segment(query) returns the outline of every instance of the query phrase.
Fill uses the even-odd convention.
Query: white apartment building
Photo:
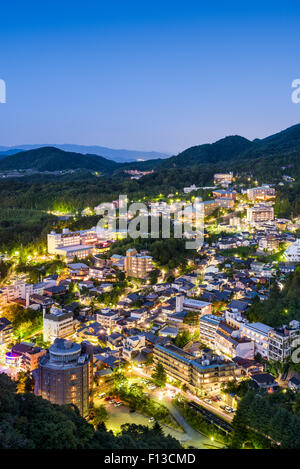
[[[24,300],[30,295],[37,294],[42,295],[44,290],[48,285],[42,282],[37,284],[29,284],[23,281],[17,281],[12,284],[4,286],[0,291],[0,305],[4,306],[14,301],[19,298],[24,299]]]
[[[194,184],[192,185],[184,188],[184,193],[190,193],[190,192],[199,190],[200,187],[198,187]]]
[[[200,338],[201,342],[214,347],[215,342],[216,332],[220,323],[222,318],[218,316],[216,316],[212,314],[208,314],[201,317],[199,323],[199,328]]]
[[[108,309],[105,309],[97,311],[97,322],[105,328],[110,328],[114,327],[119,319],[119,314],[117,311],[113,311]]]
[[[300,323],[297,321],[291,321],[289,327],[285,326],[281,328],[275,328],[269,331],[268,352],[268,359],[271,360],[283,362],[290,356],[293,350],[300,345]]]
[[[49,313],[44,312],[43,317],[43,339],[45,342],[49,342],[53,343],[56,338],[65,338],[70,336],[74,333],[75,329],[75,322],[73,317],[73,313],[64,311],[64,310],[55,307],[51,307]]]
[[[211,303],[206,302],[198,300],[187,298],[183,295],[181,295],[176,297],[176,312],[180,312],[184,311],[191,312],[197,312],[202,316],[206,314],[211,314]]]
[[[122,357],[126,360],[130,361],[133,357],[135,355],[139,352],[143,350],[145,347],[145,338],[146,337],[137,335],[138,336],[134,336],[128,337],[126,338],[123,343],[124,345],[122,351]]]
[[[254,343],[255,353],[259,353],[263,358],[268,358],[268,350],[269,334],[272,329],[273,328],[262,323],[245,323],[241,328],[241,336],[250,339]]]
[[[300,239],[297,239],[295,243],[292,244],[286,249],[285,254],[285,260],[288,262],[300,262]]]
[[[66,228],[62,230],[62,233],[57,233],[53,231],[47,235],[47,246],[49,254],[60,255],[68,260],[72,260],[76,256],[80,259],[86,257],[94,252],[94,248],[95,244],[99,241],[98,238],[97,232],[95,227],[91,228],[92,229],[71,232]]]

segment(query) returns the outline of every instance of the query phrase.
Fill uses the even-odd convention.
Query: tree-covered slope
[[[148,169],[152,167],[157,170],[177,167],[178,168],[197,166],[204,164],[221,164],[226,165],[228,162],[231,165],[240,163],[244,165],[244,161],[268,158],[278,158],[282,160],[286,157],[292,156],[292,158],[300,159],[300,123],[283,131],[263,139],[256,139],[251,141],[241,136],[236,135],[226,137],[214,143],[195,146],[189,148],[172,157],[162,160],[151,160],[137,165],[141,168]]]
[[[45,147],[22,152],[8,156],[0,160],[0,170],[29,169],[35,169],[41,171],[59,171],[66,170],[83,169],[107,172],[113,171],[118,168],[119,164],[97,155],[83,155],[78,153],[68,152],[52,147]]]
[[[76,408],[70,405],[63,406],[52,404],[48,401],[29,393],[21,394],[16,392],[16,385],[5,375],[0,373],[0,449],[181,449],[181,444],[171,436],[165,436],[160,426],[156,424],[151,428],[144,426],[127,424],[122,426],[119,434],[115,436],[112,431],[107,431],[104,425],[100,424],[96,430],[81,416]]]

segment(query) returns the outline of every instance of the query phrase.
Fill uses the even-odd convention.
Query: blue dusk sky
[[[227,135],[239,134],[249,138],[263,137],[300,122],[300,106],[291,102],[292,81],[300,77],[299,45],[300,41],[300,3],[295,1],[284,2],[268,1],[216,1],[212,2],[139,0],[83,1],[22,1],[1,1],[0,52],[0,78],[5,80],[7,88],[7,104],[0,104],[0,145],[44,143],[71,143],[143,150],[154,150],[176,153],[190,146],[214,141]]]

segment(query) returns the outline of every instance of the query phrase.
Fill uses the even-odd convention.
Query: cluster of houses
[[[263,365],[257,359],[258,355],[263,359],[283,362],[290,356],[300,332],[300,324],[296,320],[279,328],[273,328],[266,324],[248,322],[247,311],[256,297],[263,301],[268,298],[270,281],[274,277],[283,283],[286,274],[294,271],[300,259],[300,245],[294,234],[286,230],[289,220],[274,220],[272,201],[276,191],[270,185],[247,189],[247,197],[255,204],[248,208],[245,230],[220,235],[217,241],[204,243],[197,259],[189,259],[189,271],[168,282],[161,281],[153,285],[148,284],[147,280],[154,268],[152,258],[147,251],[128,250],[125,256],[117,254],[105,258],[99,254],[95,254],[95,246],[99,246],[99,239],[95,228],[74,232],[65,230],[60,234],[52,232],[48,235],[48,249],[51,255],[62,255],[67,263],[64,275],[49,275],[36,284],[27,283],[25,279],[18,279],[0,290],[0,306],[18,303],[24,307],[43,312],[43,341],[51,345],[58,339],[71,339],[78,344],[88,344],[92,350],[94,374],[100,379],[107,378],[121,363],[132,362],[138,366],[160,361],[164,364],[170,377],[183,383],[194,392],[200,389],[212,392],[217,391],[222,383],[241,375],[251,376],[259,388],[275,389],[278,385],[272,376],[263,372]],[[0,320],[0,349],[5,350],[6,365],[12,369],[34,371],[47,350],[30,343],[14,344],[12,324],[3,316]],[[204,203],[208,214],[215,207],[233,208],[236,203],[237,191],[228,187],[233,181],[233,174],[215,174],[215,183],[222,187],[213,189],[213,200]],[[125,276],[143,280],[139,289],[127,289],[114,307],[100,304],[99,295],[111,292],[118,281],[120,272],[124,272]],[[280,245],[287,245],[285,261],[265,263],[249,256],[245,260],[236,254],[229,255],[223,251],[246,247],[263,251],[277,251]],[[179,348],[174,345],[176,337],[186,330],[192,338],[198,332],[198,337]],[[73,302],[64,305],[64,298],[73,283],[77,284]],[[91,263],[85,263],[84,257],[93,255]],[[231,216],[228,226],[234,227],[236,221]],[[297,387],[295,376],[290,386]],[[96,306],[90,306],[93,298]],[[186,193],[196,189],[187,188]]]

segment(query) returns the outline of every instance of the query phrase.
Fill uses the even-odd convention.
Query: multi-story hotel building
[[[95,252],[95,246],[98,242],[98,235],[95,227],[91,228],[92,229],[70,232],[68,228],[63,229],[62,233],[57,233],[53,230],[47,237],[48,253],[62,256],[68,261],[74,260],[75,255],[78,259],[82,259]]]
[[[275,189],[268,186],[263,186],[259,187],[256,187],[247,189],[247,196],[249,200],[267,200],[271,199],[275,197]]]
[[[154,348],[153,361],[155,365],[157,362],[162,364],[168,376],[183,383],[183,384],[190,385],[192,380],[191,376],[192,372],[191,367],[191,362],[194,358],[194,356],[177,347],[173,345],[165,345],[167,346],[156,345]]]
[[[249,359],[254,359],[254,342],[247,338],[240,335],[240,330],[236,330],[231,327],[227,324],[225,322],[221,321],[216,332],[215,341],[215,348],[218,352],[227,356],[231,358],[239,357]]]
[[[227,185],[231,183],[232,183],[233,177],[233,173],[231,172],[229,173],[218,173],[214,174],[214,183],[217,184],[223,184]]]
[[[210,346],[214,347],[215,341],[216,332],[220,323],[222,318],[218,316],[216,316],[212,314],[206,314],[200,318],[199,325],[200,341]]]
[[[247,210],[247,221],[252,224],[265,222],[270,221],[274,219],[274,210],[272,206],[270,205],[260,204],[252,207],[248,207]]]
[[[137,253],[136,249],[128,249],[126,253],[125,262],[124,261],[125,272],[127,276],[132,277],[144,279],[148,277],[151,271],[153,270],[152,257],[147,255],[142,255]]]
[[[270,234],[259,240],[259,248],[261,249],[265,249],[269,251],[272,251],[278,249],[279,245],[279,240],[275,234]]]
[[[231,199],[235,200],[237,196],[237,192],[235,190],[227,189],[229,190],[222,189],[220,190],[213,190],[212,192],[212,196],[216,199]]]
[[[293,321],[290,323],[290,327],[283,326],[282,328],[277,328],[269,330],[268,345],[268,359],[271,360],[283,362],[289,357],[294,349],[300,345],[300,330],[298,321]]]
[[[187,386],[190,390],[196,394],[200,394],[204,392],[215,392],[219,391],[221,384],[235,378],[235,365],[232,361],[224,360],[216,355],[206,356],[204,355],[200,358],[195,359],[194,355],[190,354],[179,348],[173,345],[156,345],[154,348],[154,354],[153,356],[154,364],[159,363],[163,365],[167,375],[174,379],[179,381]]]
[[[20,358],[17,360],[18,364],[19,370],[24,371],[29,371],[31,372],[37,368],[39,364],[40,359],[47,353],[46,350],[41,348],[42,347],[37,347],[29,343],[21,343],[13,345],[11,352],[8,352],[7,356],[13,356],[16,362],[16,355]]]
[[[236,369],[235,364],[231,361],[225,360],[215,355],[211,358],[197,359],[192,362],[192,385],[195,392],[219,392],[222,384],[234,379],[236,374]]]
[[[49,349],[47,355],[41,358],[37,372],[37,380],[35,393],[50,401],[55,404],[65,405],[66,404],[73,404],[77,406],[81,415],[85,417],[89,414],[89,405],[93,382],[93,362],[92,353],[87,347],[62,339],[56,339],[54,343]]]
[[[25,300],[28,295],[33,295],[35,294],[42,295],[45,288],[47,284],[43,282],[35,284],[29,284],[21,280],[18,280],[10,285],[3,286],[0,291],[0,305],[4,306],[17,299],[23,299]]]
[[[300,262],[300,239],[297,239],[295,243],[291,244],[286,250],[284,256],[285,254],[285,260],[288,262]]]
[[[262,323],[249,323],[247,322],[241,326],[241,336],[250,339],[254,344],[254,348],[255,354],[258,353],[264,358],[267,358],[268,354],[268,349],[269,333],[272,329],[271,327]]]

